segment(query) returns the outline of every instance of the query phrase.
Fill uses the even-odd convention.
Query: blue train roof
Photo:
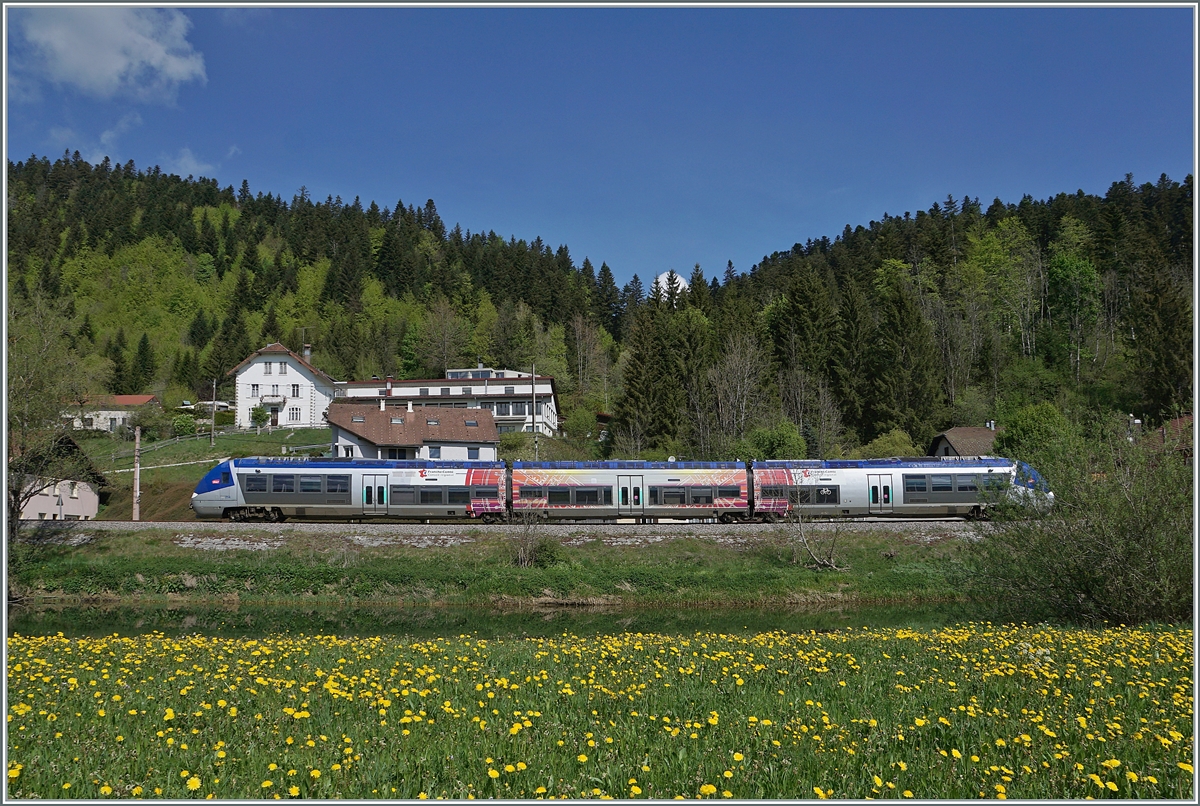
[[[312,457],[282,457],[252,457],[230,460],[237,467],[251,467],[281,469],[344,469],[365,468],[388,469],[472,469],[485,468],[496,469],[505,467],[503,461],[455,461],[421,460],[359,459]]]
[[[539,462],[513,461],[513,469],[580,469],[613,470],[681,469],[743,469],[744,465],[740,462],[694,462],[688,461],[676,462],[630,461],[621,460],[617,461],[563,461]]]
[[[751,467],[755,469],[785,468],[792,469],[847,469],[942,468],[950,470],[957,466],[1009,467],[1013,464],[1012,460],[1000,457],[983,456],[979,457],[951,457],[926,456],[922,457],[899,457],[853,460],[772,460],[754,461]]]

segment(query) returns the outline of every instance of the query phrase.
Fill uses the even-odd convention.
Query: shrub
[[[901,456],[919,456],[925,453],[924,449],[917,447],[913,442],[910,436],[904,430],[897,428],[878,437],[865,445],[850,451],[848,458],[853,459],[886,458]]]
[[[196,433],[197,427],[195,418],[191,415],[187,414],[179,414],[172,418],[171,423],[172,430],[176,436],[181,436],[192,435]]]
[[[979,537],[964,554],[966,581],[972,593],[998,603],[1010,614],[1026,619],[1049,617],[1082,622],[1140,623],[1153,620],[1172,621],[1188,619],[1192,612],[1194,578],[1192,496],[1194,479],[1190,460],[1169,446],[1130,443],[1115,426],[1096,438],[1086,441],[1065,430],[1049,432],[1041,446],[1022,451],[1049,482],[1054,496],[1052,506],[1032,507],[1006,501],[994,508],[991,522],[979,525]]]

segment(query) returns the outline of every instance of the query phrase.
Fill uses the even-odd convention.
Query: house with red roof
[[[334,397],[335,379],[311,364],[311,345],[305,343],[303,356],[277,342],[257,350],[232,369],[227,374],[235,377],[235,424],[242,428],[252,426],[251,409],[260,406],[267,412],[271,426],[325,427],[324,414]]]
[[[90,397],[64,416],[71,418],[73,429],[115,432],[129,426],[131,419],[138,411],[148,408],[162,408],[156,396],[151,394],[140,394],[136,395],[105,395]]]

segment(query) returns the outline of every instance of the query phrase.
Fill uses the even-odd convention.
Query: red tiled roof
[[[994,431],[985,427],[955,427],[935,436],[930,446],[930,454],[935,450],[935,444],[939,438],[944,438],[959,456],[980,456],[990,454],[994,441],[1000,429]]]
[[[429,442],[466,442],[499,443],[499,436],[492,413],[485,409],[428,409],[423,407],[410,412],[406,408],[390,406],[381,411],[378,406],[337,403],[329,407],[326,416],[328,422],[378,446],[417,447]],[[468,420],[478,422],[478,426],[466,426]],[[403,419],[403,423],[391,423],[393,418]],[[361,417],[363,422],[355,422],[354,417]]]
[[[228,375],[235,375],[237,371],[255,358],[265,354],[285,354],[293,358],[303,367],[315,374],[324,377],[332,384],[338,382],[326,373],[312,365],[301,356],[290,350],[280,343],[275,342],[256,351],[226,373]]]

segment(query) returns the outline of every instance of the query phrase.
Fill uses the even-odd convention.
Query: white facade
[[[480,366],[473,369],[451,369],[443,379],[396,380],[391,378],[381,380],[336,382],[335,395],[339,397],[381,399],[410,403],[416,407],[483,408],[492,412],[499,433],[536,430],[544,436],[553,436],[559,428],[559,409],[553,376],[538,376],[535,380],[530,374],[509,370],[499,370]]]
[[[91,483],[79,481],[61,481],[56,484],[49,486],[30,498],[22,510],[21,518],[29,520],[93,520],[98,513],[99,497],[97,489]]]
[[[442,442],[424,444],[420,447],[398,448],[379,446],[357,435],[336,426],[332,426],[332,445],[335,458],[397,459],[457,461],[497,461],[497,447],[493,444]]]
[[[303,358],[280,345],[274,344],[256,352],[232,371],[236,378],[236,426],[241,427],[252,427],[251,410],[257,406],[264,408],[270,416],[268,424],[275,426],[325,427],[323,415],[334,397],[334,380],[309,364]]]

